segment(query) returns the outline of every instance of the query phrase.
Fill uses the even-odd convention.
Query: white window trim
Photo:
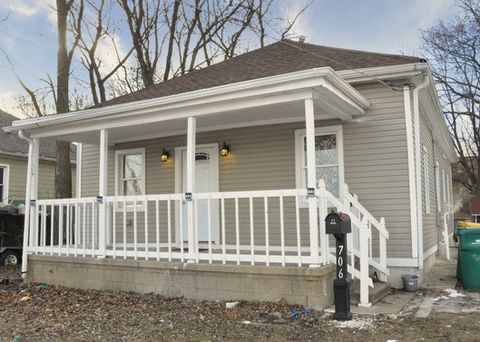
[[[424,183],[425,205],[425,211],[426,215],[431,213],[430,202],[430,182],[429,161],[427,147],[423,146],[423,153]]]
[[[6,169],[4,170],[3,181],[3,198],[0,198],[0,203],[4,204],[8,204],[9,192],[9,173],[10,165],[8,164],[0,164],[0,167]]]
[[[142,154],[142,178],[140,183],[142,190],[144,196],[146,193],[146,157],[145,148],[136,148],[132,149],[115,150],[115,196],[124,196],[120,188],[120,174],[121,170],[120,166],[121,156],[132,154]],[[144,211],[144,206],[139,204],[137,207],[137,211]],[[126,205],[127,211],[133,211],[133,205]],[[119,204],[116,210],[121,210],[123,209]]]
[[[450,192],[451,188],[450,187],[450,182],[451,178],[448,173],[445,173],[445,177],[447,177],[445,181],[446,182],[447,192],[447,209],[449,213],[450,211],[451,209],[452,211],[452,206]]]
[[[343,137],[343,125],[336,125],[332,126],[315,127],[315,136],[321,135],[336,134],[337,153],[339,172],[339,186],[345,183],[344,176],[344,160]],[[306,129],[295,130],[295,169],[296,189],[302,189],[306,188],[305,180],[303,178],[303,139],[306,135]],[[300,206],[305,207],[306,205],[306,201],[300,201]]]
[[[437,212],[441,212],[441,194],[440,192],[441,188],[440,171],[439,164],[437,161],[435,164],[435,177],[436,197],[436,208]]]
[[[443,202],[445,205],[446,201],[446,177],[445,170],[442,170],[442,174],[443,190]]]

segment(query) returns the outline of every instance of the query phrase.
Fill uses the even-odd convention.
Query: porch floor
[[[188,248],[174,247],[150,247],[138,246],[136,250],[134,247],[128,246],[124,248],[120,244],[115,250],[111,247],[106,247],[106,256],[99,256],[97,246],[93,254],[91,249],[85,249],[81,246],[70,246],[67,253],[66,247],[46,247],[45,251],[40,247],[40,252],[34,255],[56,256],[63,257],[80,257],[104,259],[135,260],[181,262],[207,264],[269,266],[300,267],[318,268],[320,265],[320,256],[318,264],[311,264],[308,260],[312,259],[309,251],[286,250],[283,252],[279,250],[271,250],[268,252],[263,248],[254,249],[253,252],[245,246],[240,246],[238,253],[236,248],[229,247],[224,250],[220,247],[215,246],[210,249],[206,246],[200,246],[198,250],[200,257],[195,254],[189,254]],[[241,256],[247,256],[252,260],[248,261],[243,261]],[[300,261],[289,262],[292,257]]]

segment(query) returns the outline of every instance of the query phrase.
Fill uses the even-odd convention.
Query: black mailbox
[[[332,211],[331,213],[327,215],[325,219],[326,225],[326,234],[344,234],[351,233],[351,224],[350,219],[348,215],[343,213],[336,213]]]
[[[334,235],[336,242],[336,278],[334,281],[334,290],[335,310],[334,319],[339,320],[350,320],[352,317],[350,310],[350,279],[347,274],[348,270],[347,265],[347,235],[345,234],[351,233],[351,224],[349,216],[344,213],[336,213],[333,211],[325,217],[326,227],[326,233]]]

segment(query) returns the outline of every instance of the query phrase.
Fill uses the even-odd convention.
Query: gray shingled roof
[[[7,126],[11,126],[12,122],[16,120],[20,120],[18,117],[11,115],[0,110],[0,154],[3,152],[14,153],[18,153],[28,155],[28,143],[24,140],[19,138],[17,134],[11,134],[4,132],[2,128]],[[43,157],[56,158],[56,146],[54,140],[42,139],[40,142],[40,156]]]
[[[380,66],[387,66],[422,62],[426,60],[416,57],[351,50],[297,42],[290,40],[283,40],[235,57],[229,60],[212,65],[169,80],[133,93],[118,97],[98,106],[105,106],[155,98],[244,81],[314,68],[328,66],[335,70],[355,69]]]

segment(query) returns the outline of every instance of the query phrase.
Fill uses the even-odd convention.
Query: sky
[[[439,20],[446,20],[455,13],[454,0],[315,0],[294,27],[295,33],[306,36],[306,41],[310,43],[370,51],[416,55],[420,55],[421,30],[429,28]],[[17,96],[24,93],[17,80],[15,73],[32,88],[44,86],[40,80],[48,74],[54,75],[56,59],[56,15],[52,7],[55,0],[0,0],[0,109],[21,116],[17,107]],[[275,10],[287,16],[302,7],[308,0],[298,0],[292,1],[282,0]],[[108,46],[102,46],[101,52],[106,64],[114,56]],[[117,40],[122,48],[126,51],[126,37],[118,36]],[[1,20],[9,16],[5,22]]]

